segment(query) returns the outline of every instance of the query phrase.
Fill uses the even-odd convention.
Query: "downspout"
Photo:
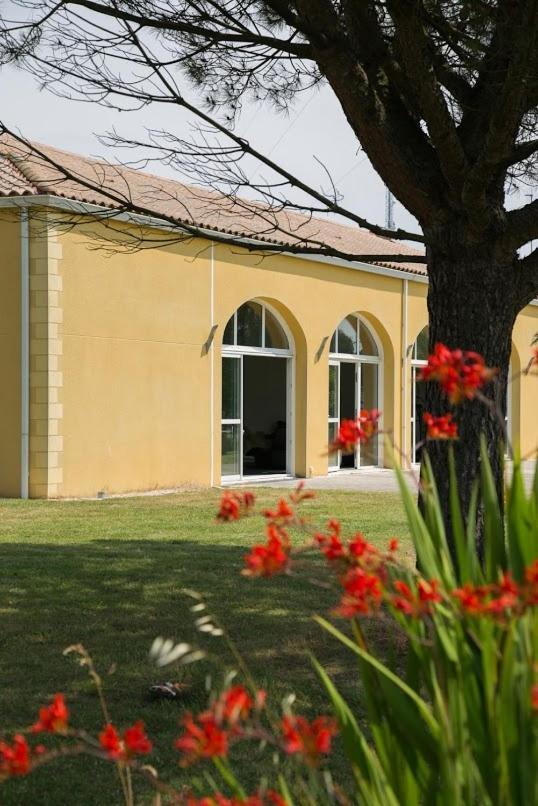
[[[210,348],[210,486],[214,487],[214,440],[215,436],[214,419],[214,340],[212,337]],[[210,253],[210,333],[214,334],[214,273],[215,269],[214,260],[214,244],[211,242]]]
[[[27,208],[21,208],[20,213],[20,254],[21,284],[20,288],[21,296],[20,326],[21,362],[21,416],[20,495],[21,499],[27,499],[29,494],[29,380],[30,369],[29,342],[29,217]]]
[[[402,416],[401,429],[401,444],[400,449],[402,455],[406,455],[407,449],[407,432],[408,414],[407,410],[408,390],[408,365],[407,354],[408,332],[408,279],[403,278],[402,281],[402,311],[401,315],[402,329],[401,337],[402,351],[401,390],[401,398],[402,402],[401,407]]]

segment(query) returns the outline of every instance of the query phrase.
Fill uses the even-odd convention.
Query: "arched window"
[[[418,380],[421,369],[427,362],[429,351],[429,329],[427,325],[418,335],[413,345],[411,365],[412,383],[411,426],[411,434],[412,462],[420,462],[421,452],[421,446],[426,434],[426,429],[423,419],[425,408],[425,384]]]
[[[223,480],[234,481],[246,477],[284,475],[292,473],[292,410],[293,354],[291,334],[277,312],[265,303],[253,300],[240,306],[231,317],[224,330],[222,352],[221,472]]]
[[[227,323],[223,338],[223,345],[230,346],[278,350],[290,350],[289,341],[284,329],[273,312],[265,304],[254,301],[249,301],[238,308]]]
[[[328,437],[330,443],[336,436],[341,421],[345,419],[354,419],[360,410],[380,407],[382,351],[379,342],[368,324],[356,314],[350,314],[343,319],[335,330],[330,343],[329,370],[329,392]],[[358,447],[354,455],[344,455],[339,452],[331,455],[329,461],[329,470],[349,469],[368,466],[379,466],[381,459],[377,436],[368,443]]]

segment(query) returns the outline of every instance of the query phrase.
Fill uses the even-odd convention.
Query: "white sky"
[[[243,111],[236,130],[258,149],[311,185],[329,188],[327,177],[319,162],[326,166],[343,197],[343,204],[373,223],[385,225],[385,187],[369,162],[350,128],[332,91],[326,87],[298,97],[287,115],[277,114],[269,106],[249,107]],[[96,137],[114,129],[130,138],[143,137],[146,129],[161,129],[186,138],[190,134],[189,119],[184,111],[166,105],[149,107],[137,112],[120,112],[94,104],[68,100],[40,88],[33,77],[13,67],[0,68],[0,119],[11,128],[18,131],[27,138],[84,155],[105,158],[114,162],[115,156],[111,149],[100,143]],[[418,232],[418,223],[397,200],[394,215],[396,226]],[[507,198],[507,207],[518,207],[528,202],[529,187]],[[153,163],[148,171],[181,178],[170,167]],[[115,153],[118,161],[133,159],[132,153],[120,150]],[[522,252],[530,251],[527,245]]]
[[[327,187],[329,183],[316,158],[326,166],[344,198],[344,204],[372,222],[380,224],[385,223],[385,187],[359,146],[331,90],[324,88],[299,97],[287,115],[278,114],[267,107],[250,107],[244,110],[235,131],[249,139],[254,146],[310,184]],[[0,117],[4,123],[29,139],[90,156],[104,156],[113,161],[111,150],[101,144],[96,137],[114,128],[130,137],[143,136],[145,128],[162,129],[186,137],[189,132],[187,116],[182,111],[156,105],[139,112],[119,112],[92,104],[62,99],[47,90],[41,90],[34,78],[19,70],[9,67],[0,69]],[[417,223],[397,201],[394,210],[396,225],[417,231]],[[152,166],[149,170],[173,176],[172,168]],[[121,161],[133,157],[120,151],[116,153]]]

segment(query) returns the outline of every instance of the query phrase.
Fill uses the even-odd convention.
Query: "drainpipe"
[[[28,498],[29,468],[29,378],[30,371],[29,340],[29,222],[28,209],[24,208],[20,210],[20,254],[21,284],[20,288],[21,296],[20,334],[21,354],[21,446],[20,465],[21,469],[20,486],[20,496],[23,500]]]
[[[210,348],[210,486],[214,487],[214,440],[215,436],[214,421],[214,338],[212,338]],[[214,274],[215,270],[214,257],[214,244],[212,243],[210,249],[210,320],[211,334],[214,335],[213,329],[215,324],[214,319]]]
[[[401,410],[402,414],[401,431],[401,452],[406,455],[407,447],[407,432],[408,414],[407,409],[408,387],[408,365],[407,354],[408,332],[408,279],[403,278],[402,281],[402,310],[401,314],[402,330],[401,336],[402,352],[401,391]]]

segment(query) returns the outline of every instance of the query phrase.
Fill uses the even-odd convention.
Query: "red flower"
[[[217,519],[223,521],[229,521],[238,520],[242,513],[247,514],[253,507],[255,503],[255,497],[254,493],[247,491],[242,494],[238,492],[228,492],[223,493],[220,503],[219,510],[217,514]]]
[[[253,709],[260,710],[264,705],[266,696],[265,692],[261,690],[257,692],[255,698],[251,696],[244,686],[239,684],[228,689],[221,694],[214,707],[212,713],[219,724],[225,721],[231,726],[236,725],[239,721],[248,719]]]
[[[340,559],[345,556],[346,552],[340,536],[341,534],[341,527],[340,522],[336,519],[331,519],[327,525],[327,534],[319,532],[314,535],[314,538],[329,561]]]
[[[273,790],[268,790],[265,794],[264,799],[261,795],[256,794],[243,798],[233,797],[229,798],[217,792],[213,795],[200,798],[190,797],[187,800],[187,806],[264,806],[264,804],[272,804],[275,806],[286,806],[286,802],[278,793]]]
[[[0,780],[10,777],[26,775],[30,770],[31,763],[30,754],[30,749],[24,736],[18,734],[14,736],[13,745],[11,746],[4,742],[0,742]]]
[[[511,610],[517,607],[519,603],[518,597],[511,593],[505,593],[496,598],[491,598],[484,607],[484,612],[494,615],[504,615],[506,610]]]
[[[318,717],[311,722],[301,716],[285,716],[282,721],[281,728],[283,736],[285,751],[289,754],[301,754],[308,765],[313,766],[319,764],[320,756],[330,753],[332,737],[337,733],[335,722],[327,717],[323,716]]]
[[[300,503],[305,500],[311,499],[315,497],[315,493],[310,490],[305,490],[305,481],[301,479],[298,483],[294,491],[289,494],[290,501],[295,504]]]
[[[146,735],[144,729],[144,723],[139,721],[124,731],[122,739],[113,725],[109,723],[99,736],[99,741],[101,746],[106,752],[109,757],[117,760],[126,761],[137,755],[144,755],[150,753],[152,749],[152,744]]]
[[[421,380],[438,382],[452,404],[458,404],[463,398],[472,399],[476,396],[477,391],[494,377],[497,370],[487,367],[483,357],[477,353],[472,351],[452,350],[442,343],[436,343],[434,353],[428,357],[428,362],[419,375]]]
[[[498,617],[506,616],[506,610],[515,611],[520,611],[522,604],[528,603],[527,599],[522,600],[519,586],[513,579],[510,573],[506,572],[501,579],[500,583],[473,587],[469,582],[461,588],[453,590],[451,595],[458,600],[462,609],[467,615],[474,616],[482,614]]]
[[[391,599],[393,606],[405,614],[415,618],[419,618],[431,614],[431,605],[441,601],[441,596],[438,590],[438,580],[432,580],[428,581],[421,579],[417,582],[416,593],[413,592],[408,584],[401,580],[394,581],[393,585],[398,595],[393,595]]]
[[[475,588],[470,583],[466,583],[463,587],[452,591],[452,596],[458,600],[463,610],[470,615],[475,615],[483,612],[484,606],[484,599],[487,592],[481,587]]]
[[[189,713],[182,722],[186,732],[175,741],[175,748],[185,755],[180,765],[185,766],[201,758],[223,757],[227,755],[228,749],[228,736],[226,731],[221,728],[213,714],[208,713],[199,715],[196,722]]]
[[[531,690],[531,706],[534,711],[538,712],[538,684],[534,684]]]
[[[247,511],[253,508],[255,504],[255,494],[250,491],[246,491],[243,493],[242,500],[243,506]]]
[[[368,561],[373,557],[377,559],[379,554],[379,552],[376,547],[366,541],[364,537],[361,533],[357,533],[349,543],[349,551],[351,556],[358,559],[363,558]]]
[[[234,493],[225,492],[222,496],[217,517],[218,520],[227,521],[239,520],[241,511],[241,497]]]
[[[451,413],[435,417],[428,412],[423,413],[423,420],[427,427],[426,437],[430,440],[453,440],[458,438],[458,427],[456,423],[452,422],[453,416]]]
[[[32,727],[32,732],[36,733],[40,732],[61,733],[66,733],[69,715],[69,711],[65,703],[63,694],[59,693],[54,696],[53,703],[49,706],[40,707],[38,720]]]
[[[264,516],[270,521],[280,523],[287,523],[294,518],[294,508],[284,499],[280,499],[275,510],[268,509],[264,512]]]
[[[120,737],[115,727],[109,722],[99,736],[99,742],[101,746],[111,758],[116,758],[120,756],[122,752],[122,749]]]
[[[289,563],[289,538],[284,530],[269,526],[267,530],[268,534],[268,539],[266,545],[257,545],[253,547],[249,554],[245,555],[245,562],[247,567],[243,571],[244,575],[269,577],[275,574],[284,572],[287,568]]]
[[[380,577],[376,574],[372,574],[359,567],[353,567],[348,571],[343,580],[344,593],[338,606],[335,611],[336,614],[346,618],[351,618],[357,615],[368,615],[378,610],[382,601],[383,587]]]
[[[381,415],[381,411],[377,409],[372,409],[370,410],[362,409],[359,414],[358,421],[361,425],[363,432],[365,436],[362,441],[367,441],[373,437],[378,431],[378,422]]]
[[[389,542],[389,549],[388,549],[390,554],[393,554],[397,552],[399,548],[399,540],[396,538],[392,538]]]
[[[145,733],[143,721],[139,721],[125,730],[123,736],[126,752],[129,756],[149,754],[152,749],[152,744]]]
[[[524,592],[525,596],[525,602],[530,606],[538,605],[538,560],[535,560],[533,564],[526,569],[525,578],[526,583]]]
[[[368,442],[378,430],[378,422],[381,412],[375,408],[371,410],[362,410],[356,420],[342,420],[336,437],[329,447],[329,454],[339,450],[345,453],[352,453],[357,444]]]

